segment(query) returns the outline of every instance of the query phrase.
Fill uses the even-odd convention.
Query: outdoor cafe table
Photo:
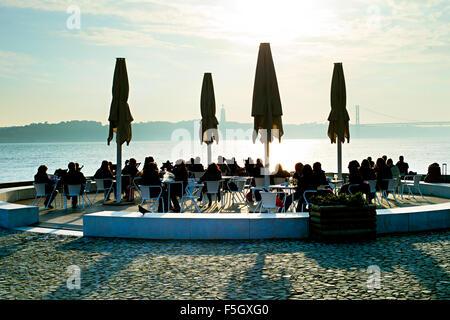
[[[297,187],[296,186],[292,186],[283,184],[279,184],[275,185],[270,185],[269,187],[270,189],[281,190],[288,190],[290,194],[291,193],[296,190]]]
[[[337,186],[338,184],[342,184],[343,182],[343,180],[330,180],[329,183],[333,184],[333,190],[336,195],[337,192]]]

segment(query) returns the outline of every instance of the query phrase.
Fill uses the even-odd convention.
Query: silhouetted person
[[[182,184],[178,183],[172,184],[171,189],[171,199],[173,206],[173,212],[180,212],[180,206],[178,201],[177,196],[181,198],[184,194],[188,181],[188,172],[184,160],[181,159],[176,162],[172,172],[174,175],[174,181],[182,181]]]
[[[443,182],[441,171],[440,167],[438,163],[433,163],[428,167],[428,171],[427,176],[426,176],[424,181],[428,183],[436,183]]]
[[[404,157],[400,155],[399,160],[396,164],[400,172],[400,176],[403,177],[408,174],[408,171],[409,167],[408,163],[404,162]]]
[[[219,156],[217,165],[218,165],[221,171],[224,176],[230,176],[231,174],[231,170],[227,164],[225,158],[221,156]]]
[[[379,190],[387,190],[389,182],[385,180],[388,179],[392,179],[392,173],[390,169],[387,165],[383,158],[378,158],[376,162],[375,171],[376,172],[377,188]]]
[[[71,161],[68,165],[68,171],[66,175],[64,176],[63,181],[66,194],[68,194],[68,185],[80,185],[80,193],[81,195],[84,191],[84,186],[86,182],[86,178],[85,177],[78,167],[78,170],[76,164],[72,162]],[[77,208],[77,196],[72,196],[72,208]],[[71,197],[67,196],[68,200]]]
[[[400,176],[400,172],[399,168],[395,165],[393,164],[393,160],[390,158],[389,158],[386,163],[387,165],[390,169],[392,174],[392,178],[399,178]]]
[[[300,177],[297,176],[298,178],[296,190],[294,194],[290,196],[286,197],[285,206],[285,210],[286,212],[292,203],[292,199],[298,199],[298,204],[296,210],[297,212],[301,211],[302,204],[305,203],[303,195],[306,190],[317,190],[318,185],[316,180],[314,177],[312,167],[308,164],[303,166]],[[306,196],[310,197],[311,195]],[[299,168],[300,170],[300,165]]]
[[[363,192],[370,203],[373,196],[370,191],[370,185],[364,182],[364,180],[361,175],[359,162],[357,160],[353,160],[348,164],[349,174],[349,183],[343,184],[339,192],[341,193],[354,194],[358,192]]]
[[[122,192],[126,192],[127,193],[131,192],[132,185],[133,179],[137,176],[138,176],[139,171],[137,165],[136,159],[132,158],[126,162],[126,164],[124,168],[123,168],[121,173],[123,177],[122,178]]]
[[[50,178],[48,174],[47,173],[48,168],[44,165],[41,165],[38,169],[37,173],[34,177],[34,182],[37,183],[41,184],[45,184],[45,193],[48,194],[44,202],[45,207],[46,206],[48,205],[48,208],[53,209],[53,207],[51,204],[58,192],[56,189],[53,193],[55,184]]]
[[[219,167],[216,163],[211,163],[207,168],[207,169],[204,173],[200,178],[199,183],[204,183],[204,188],[203,186],[202,193],[205,193],[206,193],[207,189],[207,184],[204,182],[209,181],[218,181],[222,179],[222,175],[221,171]],[[209,202],[209,206],[210,206],[212,202],[211,196],[212,195],[208,194],[207,195]],[[200,196],[199,201],[203,200],[202,199],[203,194]],[[220,194],[219,192],[218,200],[220,200]]]
[[[386,155],[383,155],[381,158],[387,163],[388,158],[387,157]]]
[[[93,177],[95,178],[93,179],[114,179],[113,173],[112,172],[108,161],[104,160],[103,162],[102,160],[101,166],[96,172]],[[113,182],[112,180],[106,180],[102,183],[104,184],[104,188],[108,190]],[[106,196],[108,191],[106,190],[104,192],[105,198]],[[109,200],[110,194],[108,194],[108,198],[105,200]]]
[[[374,169],[375,165],[375,164],[371,157],[368,157],[367,159],[369,163],[370,167],[370,168]]]
[[[324,171],[322,170],[321,163],[319,162],[315,162],[313,165],[313,175],[315,180],[318,185],[319,186],[323,186],[325,185],[329,186],[329,184]]]
[[[247,176],[252,176],[255,165],[253,159],[250,157],[244,161],[244,166],[246,173]]]
[[[371,167],[368,159],[364,159],[361,163],[360,169],[359,169],[361,177],[362,177],[363,181],[376,180],[376,177],[375,170]]]
[[[163,171],[172,172],[173,168],[172,161],[171,163],[168,159],[161,167],[161,171]]]

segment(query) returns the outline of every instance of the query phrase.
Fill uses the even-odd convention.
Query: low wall
[[[39,222],[39,208],[35,206],[27,206],[9,203],[7,202],[0,202],[0,226],[6,228],[12,228],[31,225]]]
[[[302,239],[308,237],[308,229],[309,215],[305,213],[277,214],[245,214],[223,213],[211,214],[165,213],[145,214],[130,212],[106,211],[83,215],[83,230],[84,236],[131,238],[154,239],[255,239]]]

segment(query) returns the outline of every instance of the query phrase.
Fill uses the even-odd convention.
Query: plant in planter
[[[337,195],[318,195],[310,198],[311,205],[310,216],[310,236],[314,239],[330,242],[335,241],[368,240],[376,238],[376,206],[369,204],[361,193],[357,193],[352,195],[343,194]]]

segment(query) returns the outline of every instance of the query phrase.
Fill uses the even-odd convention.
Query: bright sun
[[[236,34],[247,42],[272,42],[280,44],[286,43],[290,43],[303,36],[312,36],[319,35],[323,29],[325,25],[329,24],[329,20],[325,18],[330,14],[321,8],[317,1],[291,0],[237,0],[234,4],[234,8],[224,22],[227,26],[228,31]]]

